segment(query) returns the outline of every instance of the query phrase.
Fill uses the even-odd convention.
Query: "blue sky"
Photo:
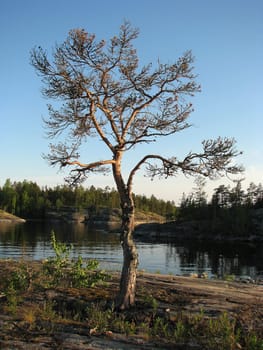
[[[263,90],[262,86],[263,72],[263,0],[135,0],[131,1],[117,0],[44,0],[0,0],[0,30],[1,40],[0,63],[0,94],[1,98],[0,121],[0,158],[1,162],[0,185],[8,178],[14,181],[35,181],[40,185],[52,186],[63,183],[64,173],[58,173],[58,169],[49,167],[40,155],[47,152],[49,140],[45,139],[42,118],[47,115],[46,101],[41,95],[41,81],[29,63],[30,50],[35,46],[41,46],[49,51],[57,44],[65,39],[69,30],[73,28],[85,28],[88,32],[95,33],[98,39],[107,39],[118,33],[120,26],[126,18],[134,27],[140,28],[140,34],[135,44],[142,63],[155,62],[159,59],[166,63],[172,62],[188,49],[192,50],[195,60],[195,71],[203,91],[193,98],[194,112],[191,116],[193,127],[150,148],[151,153],[155,151],[167,155],[182,155],[191,150],[199,150],[202,139],[220,136],[235,137],[237,141],[237,147],[245,153],[237,160],[246,167],[244,189],[252,181],[257,184],[263,180],[263,145],[262,138],[263,122],[262,113]],[[178,201],[184,192],[189,193],[193,186],[191,180],[180,177],[167,180],[152,182],[141,173],[135,178],[134,191],[139,194],[154,195],[160,198]],[[86,186],[94,185],[99,187],[114,186],[111,176],[105,177],[92,177],[86,182]],[[103,147],[88,143],[93,155],[101,159],[103,155]],[[127,168],[143,155],[139,149],[127,157]],[[207,192],[227,180],[221,179],[207,184]]]

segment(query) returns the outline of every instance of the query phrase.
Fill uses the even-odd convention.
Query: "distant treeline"
[[[242,190],[242,181],[237,181],[233,187],[221,185],[215,189],[209,201],[208,196],[205,191],[205,180],[199,176],[195,182],[195,186],[190,194],[182,197],[181,204],[176,208],[174,201],[166,201],[158,199],[153,195],[149,198],[143,195],[134,195],[134,201],[137,210],[156,213],[163,216],[168,220],[172,220],[177,219],[187,221],[193,220],[207,222],[207,229],[211,234],[227,232],[230,234],[241,235],[246,235],[255,229],[255,209],[263,208],[263,188],[261,184],[256,185],[252,182],[246,190]],[[108,187],[103,188],[96,188],[92,186],[85,188],[81,186],[73,188],[67,185],[59,186],[52,188],[46,186],[41,188],[36,183],[25,180],[21,182],[12,182],[8,178],[2,188],[0,186],[0,208],[8,212],[23,218],[45,218],[46,212],[52,210],[58,210],[64,207],[72,207],[77,210],[86,209],[90,210],[94,213],[101,208],[119,208],[119,196],[117,191]]]
[[[12,182],[7,178],[3,187],[0,187],[0,208],[15,215],[25,218],[44,218],[47,211],[54,210],[58,210],[63,207],[67,206],[76,208],[77,210],[86,209],[90,209],[94,212],[102,207],[113,208],[119,208],[119,196],[117,191],[108,187],[103,189],[92,186],[85,188],[81,186],[73,188],[67,185],[57,186],[53,188],[45,187],[40,188],[36,183],[25,180],[21,182]],[[176,211],[176,207],[173,201],[166,201],[158,199],[153,195],[149,198],[143,195],[134,195],[135,206],[137,210],[156,213],[170,219],[175,218]]]
[[[247,236],[247,235],[257,231],[257,221],[261,227],[262,214],[255,209],[263,208],[263,188],[261,184],[257,185],[250,183],[249,187],[245,190],[242,189],[242,180],[237,181],[233,187],[222,185],[214,189],[211,199],[207,200],[207,195],[205,191],[205,181],[201,178],[197,178],[195,182],[196,186],[188,196],[183,196],[180,207],[177,213],[177,218],[185,221],[189,221],[193,220],[206,222],[206,228],[211,234],[218,233],[229,233],[230,235]]]

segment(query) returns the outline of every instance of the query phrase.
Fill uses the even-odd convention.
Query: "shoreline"
[[[27,221],[24,219],[20,219],[22,218],[16,219],[0,218],[0,224],[1,222],[6,223],[24,223]]]
[[[112,309],[105,310],[105,305],[112,305],[118,292],[120,273],[115,272],[110,275],[104,285],[99,284],[91,288],[75,288],[59,286],[55,287],[39,288],[33,284],[25,291],[19,294],[19,298],[15,313],[10,311],[6,305],[6,293],[0,294],[0,349],[9,349],[17,347],[22,350],[37,349],[53,350],[56,343],[57,348],[82,350],[115,349],[174,349],[178,347],[176,342],[169,346],[165,337],[153,339],[148,336],[145,328],[141,329],[138,325],[136,333],[127,334],[122,330],[113,328],[111,324],[106,325],[101,331],[96,327],[99,321],[95,318],[95,324],[91,325],[86,317],[77,321],[65,311],[76,308],[78,316],[81,309],[84,314],[88,305],[102,305],[102,310],[95,309],[107,316],[112,315]],[[263,302],[262,287],[257,285],[206,279],[138,272],[137,283],[136,306],[122,314],[127,326],[129,321],[150,325],[153,320],[161,320],[175,326],[179,320],[186,321],[180,325],[187,325],[187,320],[200,320],[199,327],[210,320],[237,320],[245,330],[252,329],[262,335]],[[9,276],[18,267],[20,262],[0,261],[0,268],[1,274]],[[177,349],[203,349],[202,345],[196,346],[201,338],[195,343],[193,338],[193,347],[186,338]],[[39,263],[24,263],[31,277],[41,267]],[[59,306],[64,318],[55,313]],[[47,304],[55,309],[46,309]],[[200,328],[200,337],[202,337],[202,328]],[[106,319],[101,321],[104,325]],[[227,319],[221,315],[227,315]],[[114,317],[118,317],[118,313]]]
[[[25,223],[26,221],[25,219],[18,217],[3,210],[0,210],[0,222],[21,223]]]
[[[197,284],[199,280],[201,284],[206,284],[206,282],[230,284],[232,283],[239,287],[246,286],[257,286],[262,287],[262,293],[263,291],[263,275],[260,274],[257,279],[253,279],[247,275],[231,275],[225,278],[217,277],[213,275],[209,277],[209,276],[206,272],[198,273],[192,272],[180,274],[176,274],[159,272],[153,272],[142,269],[137,269],[137,279],[142,277],[152,278],[157,280],[161,279],[165,279],[171,281],[174,279],[190,280]],[[25,263],[33,267],[39,267],[47,258],[35,260],[30,258],[23,257],[15,258],[10,257],[4,258],[0,258],[0,265],[8,262],[16,264]],[[119,269],[108,269],[104,268],[112,262],[101,260],[97,260],[99,264],[98,270],[102,270],[111,275],[115,278],[119,278],[121,273],[121,264]],[[90,259],[82,259],[85,261]],[[102,267],[99,266],[102,265]]]

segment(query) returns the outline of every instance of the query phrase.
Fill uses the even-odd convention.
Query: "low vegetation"
[[[132,309],[120,313],[115,311],[114,302],[118,287],[116,276],[107,274],[103,271],[99,270],[97,260],[83,261],[80,257],[74,261],[70,257],[71,247],[57,241],[54,233],[51,234],[51,242],[54,252],[53,256],[42,262],[36,262],[5,260],[0,261],[0,314],[0,340],[0,347],[4,349],[6,344],[11,344],[12,340],[21,339],[25,342],[37,342],[39,337],[44,334],[56,345],[58,333],[66,334],[70,332],[97,338],[120,340],[130,343],[131,349],[135,349],[138,342],[142,345],[150,344],[157,348],[166,349],[218,349],[223,350],[242,349],[263,350],[262,325],[259,320],[262,315],[262,304],[254,313],[244,312],[235,313],[226,311],[210,313],[200,307],[198,312],[185,312],[184,305],[191,303],[191,294],[181,293],[161,287],[157,288],[150,285],[139,283],[136,304]]]

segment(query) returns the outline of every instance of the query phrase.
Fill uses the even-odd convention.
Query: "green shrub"
[[[64,243],[58,242],[56,238],[55,234],[52,230],[51,237],[51,245],[55,253],[55,257],[50,257],[44,262],[43,267],[44,274],[48,277],[47,284],[50,286],[57,286],[63,284],[67,286],[74,287],[92,287],[97,283],[105,280],[108,275],[102,271],[98,269],[99,264],[97,260],[93,259],[88,260],[84,262],[81,256],[78,256],[77,260],[70,259],[70,254],[72,250],[73,246],[71,245],[67,245]]]

